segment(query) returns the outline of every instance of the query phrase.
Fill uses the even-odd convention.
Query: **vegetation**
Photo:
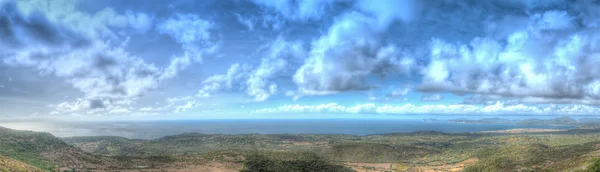
[[[584,171],[589,172],[600,172],[600,159],[595,159],[595,160],[592,165],[591,165]]]
[[[495,148],[486,149],[478,153],[477,157],[481,160],[476,165],[468,167],[465,171],[540,171],[544,170],[558,162],[571,158],[581,156],[594,150],[597,143],[589,143],[577,145],[560,146],[552,147],[543,144],[535,143],[523,144],[511,144]]]
[[[594,118],[583,118],[579,120],[579,121],[569,117],[558,117],[560,118],[548,119],[536,119],[512,120],[500,118],[485,118],[476,120],[463,118],[459,119],[448,120],[448,122],[462,123],[481,124],[508,124],[531,125],[562,125],[577,126],[581,125],[600,124],[600,119]],[[433,119],[429,119],[429,121],[438,121]]]
[[[43,133],[12,130],[4,128],[0,128],[0,148],[0,154],[37,167],[48,170],[52,170],[55,166],[55,164],[41,156],[41,154],[69,146],[60,140],[48,133]]]
[[[106,158],[99,155],[94,155],[82,151],[70,145],[48,133],[41,132],[23,131],[9,129],[0,127],[0,155],[31,166],[44,171],[58,171],[62,167],[84,168],[95,167],[93,168],[104,167],[110,168],[115,166],[116,161],[112,159]],[[14,169],[11,167],[9,171],[20,171]],[[34,170],[24,170],[27,171],[36,171]]]
[[[140,140],[106,136],[100,137],[78,137],[58,139],[47,133],[43,133],[2,129],[0,133],[0,153],[4,156],[42,170],[53,171],[111,170],[133,169],[141,171],[145,169],[194,169],[190,171],[209,171],[213,168],[227,168],[227,170],[256,171],[347,171],[355,170],[364,171],[455,171],[593,171],[598,169],[600,154],[600,129],[575,129],[564,131],[557,131],[522,133],[457,133],[425,132],[399,133],[363,136],[343,135],[286,134],[267,135],[255,134],[233,135],[189,133],[174,135],[152,140]],[[0,169],[11,171],[14,168],[0,165]]]
[[[355,171],[349,168],[339,165],[326,160],[314,153],[307,152],[303,152],[298,155],[294,155],[285,157],[277,156],[270,156],[264,153],[256,153],[248,155],[244,164],[245,168],[240,172],[350,172]]]
[[[23,171],[36,172],[40,172],[44,171],[44,170],[30,165],[4,156],[0,156],[0,170],[1,172],[16,171]]]

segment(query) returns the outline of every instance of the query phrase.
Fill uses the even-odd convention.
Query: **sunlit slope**
[[[0,171],[5,172],[11,171],[12,172],[41,172],[46,171],[34,166],[24,163],[20,161],[9,158],[4,156],[0,156]]]
[[[41,132],[23,131],[9,129],[0,127],[0,155],[46,170],[56,170],[62,167],[78,167],[83,168],[84,166],[91,167],[97,167],[112,164],[112,160],[97,156],[92,155],[84,152],[67,144],[61,140],[48,133]]]
[[[119,137],[87,137],[63,138],[66,142],[91,153],[110,156],[119,155],[137,156],[142,155],[154,155],[197,156],[220,161],[242,162],[256,165],[256,161],[248,161],[248,157],[257,157],[260,162],[269,163],[268,167],[279,168],[278,164],[305,162],[303,154],[318,157],[328,164],[347,164],[357,170],[377,169],[391,171],[463,170],[474,171],[563,171],[586,170],[600,155],[600,130],[576,129],[574,130],[548,132],[516,133],[458,133],[424,132],[402,133],[364,136],[346,135],[288,134],[263,135],[259,134],[230,135],[190,133],[170,136],[152,140],[138,140]],[[282,161],[281,155],[292,159],[294,161]]]
[[[592,153],[598,149],[599,142],[592,143],[558,146],[549,146],[544,144],[536,143],[517,142],[501,146],[497,148],[491,148],[480,151],[476,155],[480,160],[474,165],[467,168],[466,171],[557,171],[561,171],[575,169],[582,169],[587,163],[591,161],[593,157]]]
[[[182,164],[192,169],[213,168],[232,170],[259,171],[314,170],[322,168],[332,171],[368,171],[372,170],[389,171],[461,171],[593,171],[600,168],[598,160],[600,156],[600,130],[578,129],[565,131],[526,133],[457,133],[421,132],[358,136],[353,135],[285,134],[264,135],[260,134],[232,135],[189,133],[169,136],[152,140],[141,140],[107,136],[91,137],[57,138],[47,133],[22,131],[0,128],[0,168],[6,171],[33,170],[61,171],[71,169],[93,169],[110,171],[116,169],[134,169],[138,166],[153,166],[157,169],[172,169],[183,168]]]

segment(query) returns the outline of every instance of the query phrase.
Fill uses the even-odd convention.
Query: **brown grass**
[[[1,169],[7,170],[13,172],[43,172],[43,170],[38,168],[24,163],[10,158],[6,157],[0,155],[0,171],[2,171]]]

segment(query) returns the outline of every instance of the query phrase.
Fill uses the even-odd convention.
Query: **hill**
[[[364,136],[328,134],[249,134],[236,135],[191,133],[167,136],[157,139],[143,140],[109,136],[57,138],[47,133],[22,131],[0,128],[0,156],[6,160],[0,161],[0,168],[12,171],[26,170],[59,171],[73,169],[80,171],[208,171],[316,171],[323,168],[327,171],[517,171],[561,171],[586,170],[596,168],[600,162],[596,163],[600,155],[600,129],[582,129],[536,132],[512,133],[503,132],[495,133],[448,133],[427,131],[406,133],[394,133]]]
[[[599,124],[600,119],[592,118],[583,118],[578,121],[570,117],[558,117],[560,118],[546,119],[524,119],[520,120],[514,119],[512,120],[500,118],[492,118],[472,119],[468,119],[464,118],[447,120],[449,122],[455,123],[476,124],[507,124],[530,125],[553,125],[576,126],[581,126]]]
[[[42,172],[46,170],[44,170],[39,168],[22,162],[14,159],[3,156],[0,156],[0,171],[5,172],[11,171],[22,172]]]
[[[108,168],[117,166],[117,161],[88,153],[83,152],[79,149],[69,145],[61,140],[48,133],[16,130],[0,127],[0,155],[2,155],[44,170],[56,170],[68,168]]]
[[[201,157],[205,160],[244,164],[247,171],[271,170],[286,169],[282,164],[316,165],[343,171],[348,169],[339,167],[340,163],[359,171],[371,170],[386,171],[449,171],[466,169],[472,171],[541,171],[551,169],[559,169],[563,171],[571,169],[584,169],[591,164],[594,158],[600,157],[596,152],[600,150],[600,130],[576,129],[564,131],[529,133],[447,133],[427,131],[406,133],[394,133],[364,136],[346,135],[290,134],[250,134],[236,135],[187,133],[168,136],[152,140],[137,140],[118,137],[86,137],[62,138],[68,143],[90,152],[107,155],[123,155],[128,156],[151,155],[155,156],[168,154],[177,157]],[[309,166],[301,169],[311,169]]]

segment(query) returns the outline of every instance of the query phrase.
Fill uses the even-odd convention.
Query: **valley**
[[[57,138],[48,133],[15,130],[0,128],[0,169],[7,171],[193,171],[394,171],[569,171],[578,170],[585,171],[597,164],[600,157],[600,129],[544,130],[532,130],[522,129],[517,132],[509,132],[448,133],[429,131],[385,134],[361,136],[336,134],[240,134],[236,135],[218,134],[187,133],[167,136],[157,139],[130,139],[122,137],[105,136]]]

